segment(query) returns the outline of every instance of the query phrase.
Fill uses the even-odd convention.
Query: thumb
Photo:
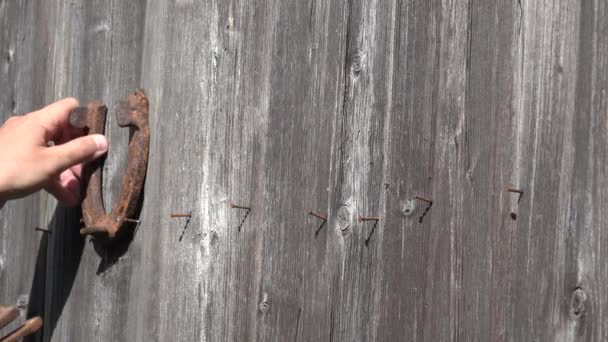
[[[63,144],[50,147],[45,151],[49,156],[49,168],[51,173],[59,173],[75,165],[96,159],[106,153],[108,148],[108,142],[106,136],[99,134],[93,134],[77,138]]]

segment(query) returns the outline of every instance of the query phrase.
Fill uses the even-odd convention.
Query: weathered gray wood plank
[[[111,146],[103,172],[105,182],[104,197],[106,208],[110,208],[118,193],[126,156],[128,131],[117,127],[113,111],[115,103],[138,86],[143,48],[143,37],[145,1],[59,1],[48,3],[48,15],[58,21],[49,40],[48,71],[46,92],[51,99],[69,96],[77,97],[83,102],[100,99],[107,103],[110,111],[106,130]],[[128,290],[141,254],[136,244],[124,255],[125,244],[110,248],[86,242],[78,233],[79,225],[77,212],[58,209],[53,218],[54,233],[49,249],[46,283],[44,339],[61,341],[84,340],[116,341],[123,340],[131,330],[129,316],[131,294]]]
[[[8,332],[24,321],[27,315],[44,315],[44,284],[41,280],[45,277],[47,239],[33,229],[37,226],[46,227],[48,223],[48,211],[52,212],[56,203],[43,195],[35,195],[24,199],[8,202],[0,211],[0,233],[1,237],[0,268],[0,302],[7,304],[23,304],[21,315],[15,322],[4,329],[2,333]],[[0,4],[0,25],[2,29],[0,40],[1,65],[0,70],[0,117],[3,121],[12,115],[29,112],[38,108],[46,103],[44,81],[46,77],[46,53],[48,46],[46,39],[49,35],[52,24],[48,18],[41,15],[43,11],[39,4],[3,0]]]
[[[152,149],[162,158],[159,163],[179,166],[172,170],[160,168],[151,170],[149,184],[160,184],[152,191],[174,190],[163,195],[166,205],[163,211],[150,212],[164,227],[158,239],[147,241],[146,251],[162,251],[164,261],[189,266],[166,268],[167,274],[158,277],[157,302],[147,302],[145,311],[150,312],[159,302],[167,319],[160,322],[155,314],[147,320],[147,331],[157,324],[156,339],[261,340],[281,340],[295,337],[328,339],[331,311],[330,300],[335,260],[326,257],[333,247],[327,243],[328,226],[314,238],[319,221],[306,215],[307,208],[327,213],[331,209],[328,200],[328,186],[334,118],[341,105],[343,52],[340,43],[344,29],[342,22],[343,7],[331,2],[300,3],[296,10],[289,4],[274,1],[265,4],[226,2],[149,5],[147,23],[146,42],[143,85],[153,94],[152,103],[162,115],[154,119],[159,138]],[[193,211],[194,218],[186,231],[182,231],[183,222],[168,219],[170,211]],[[230,202],[253,206],[245,220],[246,211],[229,209]],[[167,48],[158,54],[158,41],[166,42]],[[190,77],[165,78],[167,72]],[[181,290],[172,291],[176,279],[180,279]],[[175,28],[174,20],[189,23]],[[176,125],[162,125],[167,121],[180,122]],[[158,274],[150,264],[150,276]],[[194,300],[199,306],[186,305]]]

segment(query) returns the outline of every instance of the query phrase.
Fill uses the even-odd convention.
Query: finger
[[[59,173],[71,167],[81,163],[93,160],[101,156],[107,152],[108,144],[106,137],[99,134],[94,134],[78,138],[70,141],[64,144],[49,147],[44,150],[46,165],[48,174]]]
[[[80,137],[84,135],[84,129],[80,128],[72,127],[70,124],[65,127],[61,128],[59,132],[56,133],[52,140],[54,141],[55,145],[63,144],[76,138]]]
[[[78,196],[77,198],[73,193],[66,189],[61,187],[56,183],[51,183],[45,187],[45,190],[55,197],[59,202],[68,207],[72,207],[78,205],[80,201]]]
[[[74,175],[77,179],[81,179],[82,177],[82,171],[83,165],[81,164],[77,164],[73,166],[68,170],[71,170]]]
[[[68,189],[78,197],[80,196],[81,185],[79,177],[76,176],[70,168],[60,173],[59,178],[60,183],[59,184],[63,187]]]
[[[70,113],[79,106],[79,102],[74,98],[65,98],[49,105],[31,114],[45,129],[49,139],[59,133],[61,133],[64,128],[68,127]]]
[[[75,206],[79,204],[81,196],[80,193],[80,183],[78,179],[72,174],[70,170],[66,170],[57,177],[48,182],[44,188],[66,206]]]

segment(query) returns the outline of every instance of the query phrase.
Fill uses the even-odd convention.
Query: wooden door
[[[132,239],[106,247],[78,235],[79,209],[65,209],[44,193],[8,203],[0,212],[0,301],[20,304],[26,313],[44,315],[44,329],[35,339],[58,341],[598,341],[608,340],[608,210],[608,115],[608,8],[605,1],[537,0],[344,0],[10,1],[0,1],[0,115],[29,112],[59,98],[73,95],[84,103],[99,98],[111,106],[137,87],[144,88],[150,99],[152,142],[140,223]],[[109,208],[118,194],[126,157],[127,134],[111,116],[106,130],[112,145],[104,169],[104,198]],[[169,217],[173,213],[192,213],[191,220]],[[251,212],[230,207],[230,202],[251,207]],[[34,226],[46,226],[53,232],[43,236]],[[327,221],[309,214],[310,209],[327,217]],[[523,196],[506,191],[508,187],[523,191]],[[360,222],[360,216],[380,219]]]

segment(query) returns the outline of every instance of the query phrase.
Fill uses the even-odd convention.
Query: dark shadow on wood
[[[245,208],[246,212],[238,227],[238,232],[241,232],[241,230],[245,222],[251,211],[251,209],[246,209]]]
[[[113,240],[107,241],[93,239],[92,242],[96,253],[100,256],[101,260],[96,273],[98,275],[103,273],[108,269],[117,263],[121,256],[122,256],[127,252],[129,247],[141,225],[141,223],[125,222],[121,230],[123,233]],[[143,204],[144,190],[142,190],[138,202],[131,219],[139,221]]]
[[[428,202],[428,204],[423,213],[419,218],[419,223],[423,223],[423,221],[425,217],[429,212],[433,204],[432,200],[431,202]]]
[[[29,318],[37,316],[44,317],[44,306],[46,278],[47,254],[47,250],[49,235],[45,233],[41,233],[43,234],[40,240],[36,261],[34,277],[30,292],[26,317]],[[43,328],[40,331],[23,339],[26,342],[42,341],[43,333],[42,335]]]
[[[26,341],[49,341],[52,336],[73,287],[84,250],[86,238],[80,234],[81,222],[81,208],[69,209],[58,206],[48,226],[53,233],[43,235],[38,250],[34,277],[31,289],[27,317],[42,316],[44,325],[40,332],[23,340]],[[97,274],[102,273],[115,264],[120,257],[125,254],[139,225],[134,223],[126,223],[123,228],[125,232],[116,240],[109,243],[94,239],[90,240],[101,260],[97,270]],[[143,201],[140,200],[136,209],[137,219],[141,210]],[[46,271],[48,266],[52,268],[52,273]],[[143,193],[139,198],[143,199]]]
[[[180,243],[181,242],[185,234],[187,228],[191,220],[191,216],[189,217],[188,217],[186,221],[181,234],[179,238]]]
[[[378,224],[378,221],[375,221],[369,234],[365,241],[365,246],[367,247],[371,238],[375,231]]]
[[[125,232],[118,238],[109,242],[92,238],[91,242],[93,245],[94,249],[101,259],[100,263],[98,266],[96,273],[98,275],[103,273],[117,263],[121,256],[123,256],[127,251],[135,235],[134,234],[136,230],[137,224],[133,223],[125,223],[125,226],[121,229],[125,229]]]
[[[321,224],[317,229],[315,232],[314,236],[315,238],[315,240],[322,229],[326,224],[327,221],[325,220],[323,220]]]
[[[27,317],[39,316],[43,317],[43,326],[40,332],[23,340],[27,341],[48,341],[52,336],[72,288],[77,274],[84,248],[85,238],[79,234],[80,220],[80,209],[68,209],[58,206],[48,226],[53,233],[43,235],[38,250],[34,276],[30,294]],[[53,270],[52,274],[46,271],[49,265]]]

